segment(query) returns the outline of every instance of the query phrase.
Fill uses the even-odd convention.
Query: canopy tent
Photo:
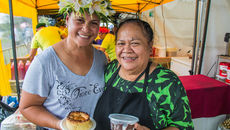
[[[36,9],[38,13],[38,15],[48,15],[57,14],[58,12],[58,8],[59,10],[58,4],[59,0],[17,0],[17,1],[22,3],[28,6]]]
[[[0,39],[0,74],[0,85],[1,89],[0,94],[2,96],[10,95],[11,94],[10,83],[7,81],[9,81],[11,77],[10,70],[10,64],[4,65],[6,64],[4,61],[2,48],[2,44],[5,44],[1,42],[2,39]],[[37,13],[36,9],[26,5],[16,0],[14,0],[12,5],[13,9],[13,12],[14,16],[19,16],[29,18],[31,19],[34,31],[35,33],[35,29],[37,22]],[[10,14],[9,4],[8,0],[1,0],[0,3],[0,13],[9,14]]]
[[[130,0],[126,1],[122,0],[111,0],[112,7],[118,12],[127,12],[142,13],[142,12],[150,9],[163,4],[173,1],[174,0]],[[36,9],[38,13],[38,15],[48,15],[57,14],[59,8],[58,5],[59,0],[13,0],[13,4],[16,3],[24,4],[26,6]],[[7,1],[2,1],[6,6],[4,7],[9,7],[6,5]]]
[[[120,12],[128,12],[141,13],[145,11],[160,5],[173,1],[174,0],[126,0],[128,1],[120,0],[111,0],[112,8],[117,11]]]
[[[26,4],[21,2],[18,0],[14,0],[12,1],[13,15],[16,16],[20,16],[30,18],[32,19],[32,22],[34,31],[35,33],[35,28],[37,24],[37,11],[34,7],[26,5]],[[1,0],[0,3],[0,13],[10,14],[9,13],[9,4],[8,0]],[[31,0],[27,0],[28,2]]]

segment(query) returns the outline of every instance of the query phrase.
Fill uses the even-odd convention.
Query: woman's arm
[[[26,118],[30,121],[39,126],[43,127],[47,127],[56,129],[60,129],[59,122],[60,124],[60,119],[59,119],[46,110],[43,106],[43,104],[46,99],[45,97],[41,97],[38,95],[32,94],[22,90],[21,99],[19,106],[19,109],[20,111],[23,115]]]

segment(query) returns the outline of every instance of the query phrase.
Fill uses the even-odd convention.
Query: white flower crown
[[[59,13],[63,14],[65,18],[70,12],[76,12],[78,14],[84,14],[85,11],[89,13],[91,16],[94,12],[95,13],[99,16],[101,20],[105,22],[110,21],[110,16],[111,16],[116,13],[115,12],[111,7],[111,4],[109,0],[60,0],[59,4],[60,10],[59,8]]]

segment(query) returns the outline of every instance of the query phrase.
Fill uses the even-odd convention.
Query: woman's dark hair
[[[124,21],[120,23],[115,35],[116,35],[116,41],[117,39],[117,34],[120,28],[124,25],[128,23],[132,23],[136,24],[140,27],[142,28],[144,34],[147,36],[148,42],[151,42],[153,39],[153,34],[154,36],[153,31],[150,25],[146,22],[142,20],[138,19],[127,19],[125,20]]]

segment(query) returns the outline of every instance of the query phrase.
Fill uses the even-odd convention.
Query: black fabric
[[[142,93],[132,93],[122,92],[119,90],[113,87],[112,86],[113,81],[119,72],[120,66],[117,70],[113,75],[106,85],[106,87],[107,87],[105,91],[102,95],[97,104],[94,114],[94,119],[97,121],[96,130],[109,130],[110,128],[110,119],[108,118],[109,114],[116,113],[127,114],[135,116],[139,118],[139,124],[143,125],[151,129],[152,130],[154,130],[153,122],[151,117],[150,114],[150,110],[148,102],[146,96],[146,89],[149,71],[149,68],[151,63],[149,63],[145,70],[145,74],[144,89]],[[131,84],[130,85],[131,88],[135,83],[144,73],[143,73]]]

